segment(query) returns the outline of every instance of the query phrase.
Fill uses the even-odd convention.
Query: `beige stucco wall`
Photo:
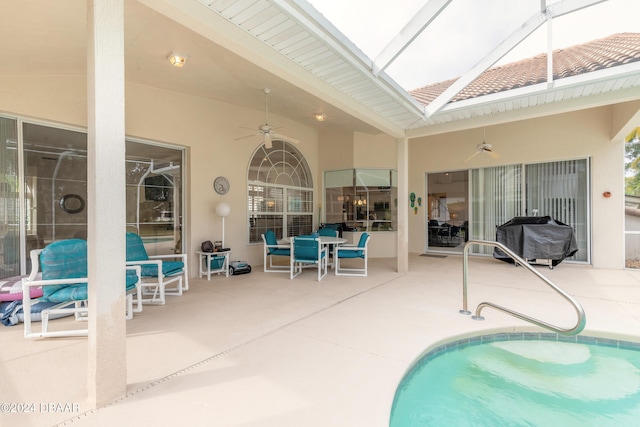
[[[76,125],[85,127],[87,120],[87,87],[86,76],[61,75],[39,76],[21,75],[23,76],[0,76],[0,111],[12,114],[27,116],[44,120]]]
[[[191,258],[190,262],[191,276],[198,272],[194,254],[203,240],[217,240],[221,238],[222,220],[215,212],[216,204],[223,201],[231,205],[231,215],[225,219],[225,245],[233,249],[232,259],[242,259],[254,264],[262,264],[262,245],[247,245],[246,180],[249,160],[261,143],[260,138],[233,141],[252,132],[239,127],[256,127],[264,121],[264,112],[260,108],[249,109],[140,85],[128,84],[126,88],[126,132],[128,136],[188,147],[186,184],[186,249]],[[0,111],[86,129],[86,81],[84,76],[22,77],[0,79]],[[302,141],[298,146],[311,168],[316,194],[321,192],[321,181],[318,166],[318,131],[272,114],[271,122],[286,128],[286,132]],[[228,177],[231,185],[231,191],[222,197],[213,191],[213,180],[220,175]]]
[[[320,133],[321,150],[319,166],[320,171],[360,168],[380,168],[397,169],[397,151],[395,139],[383,134],[374,135],[357,132],[340,132],[324,131]],[[380,257],[397,257],[397,232],[380,231],[370,232],[371,237],[368,249],[368,256],[373,258]],[[357,243],[361,233],[345,233],[344,237],[352,243]],[[318,200],[323,200],[324,196],[320,191]]]
[[[372,135],[360,133],[354,133],[354,168],[381,168],[398,169],[396,139],[384,134]],[[398,244],[397,239],[397,231],[390,232],[388,231],[378,232],[372,231],[369,246],[369,256],[374,257],[396,257]],[[359,234],[353,237],[359,239]]]
[[[396,139],[384,134],[372,135],[355,132],[354,135],[354,143],[353,168],[382,168],[397,169],[397,156]]]
[[[246,127],[255,128],[264,121],[264,111],[257,109],[248,109],[196,97],[186,96],[138,85],[132,85],[127,87],[127,135],[154,139],[190,147],[189,151],[187,204],[188,208],[187,234],[190,238],[188,252],[191,256],[204,240],[220,240],[222,236],[222,220],[215,212],[216,205],[221,202],[229,203],[232,212],[225,220],[225,246],[232,248],[232,259],[243,259],[253,265],[262,264],[262,245],[248,245],[248,221],[246,207],[247,190],[246,185],[248,162],[262,142],[259,137],[235,141],[234,139],[251,133]],[[311,167],[316,194],[320,194],[321,182],[318,167],[317,131],[272,114],[269,121],[286,128],[286,133],[295,137],[301,141],[298,147]],[[212,185],[216,176],[226,176],[230,182],[230,191],[225,195],[216,194]]]
[[[624,174],[623,153],[623,140],[611,141],[613,113],[611,107],[600,107],[592,109],[486,127],[486,142],[490,143],[501,158],[495,159],[487,155],[478,155],[469,161],[464,162],[476,149],[476,145],[482,142],[483,129],[479,128],[414,139],[410,141],[409,156],[409,188],[425,200],[426,192],[426,173],[458,170],[507,164],[543,162],[579,158],[591,158],[592,172],[591,188],[592,206],[592,261],[594,266],[604,268],[624,268],[623,219],[623,178]],[[426,209],[422,209],[420,215],[409,215],[409,252],[423,253],[425,246]],[[613,196],[607,199],[601,196],[604,191],[610,191]]]
[[[624,268],[623,222],[624,218],[623,171],[623,139],[612,140],[637,106],[603,107],[486,127],[486,139],[502,157],[498,160],[478,155],[468,163],[463,162],[482,140],[482,127],[409,140],[409,189],[425,199],[425,173],[524,162],[537,162],[588,157],[592,159],[592,260],[595,267]],[[264,120],[261,108],[249,109],[140,85],[128,84],[126,96],[126,135],[188,147],[187,206],[187,248],[191,256],[203,240],[220,239],[222,221],[215,213],[216,203],[226,200],[231,206],[232,214],[225,221],[225,244],[234,250],[233,259],[245,259],[255,265],[262,264],[261,245],[247,245],[246,184],[247,164],[260,140],[233,141],[248,131],[239,127],[255,127]],[[322,171],[350,167],[382,167],[397,168],[397,142],[388,136],[326,131],[320,132],[274,115],[271,122],[286,127],[287,133],[301,140],[299,147],[312,169],[317,202],[316,211],[321,203]],[[0,80],[0,111],[81,127],[86,127],[86,80],[84,76],[2,76]],[[425,250],[425,209],[417,215],[409,214],[409,251],[419,253]],[[217,195],[212,188],[213,179],[219,175],[225,175],[231,181],[231,192],[224,196]],[[394,249],[376,256],[394,256],[396,246],[395,233],[389,233],[376,239],[384,247]],[[603,191],[611,191],[612,198],[602,198]],[[191,273],[195,273],[196,263],[192,258]]]

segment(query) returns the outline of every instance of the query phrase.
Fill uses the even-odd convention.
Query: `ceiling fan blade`
[[[279,139],[295,144],[299,144],[301,142],[300,141],[294,138],[287,136],[281,134],[271,133],[272,138]]]
[[[256,133],[256,134],[249,135],[241,137],[236,138],[233,140],[241,140],[255,137],[260,135],[260,133]]]
[[[273,130],[281,128],[275,128],[268,124],[268,96],[270,93],[270,89],[266,88],[264,89],[265,97],[265,123],[258,127],[258,131],[256,135],[258,136],[262,135],[263,139],[263,143],[266,149],[271,149],[273,145],[272,143],[272,139],[276,139],[288,142],[295,144],[299,144],[299,140],[294,138],[279,134],[273,132]],[[236,138],[236,140],[244,139],[252,137],[254,135],[250,135],[244,137]],[[243,128],[246,129],[252,129],[250,128]]]
[[[465,163],[469,161],[474,157],[480,153],[480,151],[477,151],[465,160],[464,161]]]
[[[500,157],[496,152],[492,151],[486,151],[491,157],[495,159],[499,159]]]

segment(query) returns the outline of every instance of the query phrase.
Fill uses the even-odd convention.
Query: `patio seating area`
[[[36,405],[31,413],[0,413],[0,425],[31,426],[71,425],[76,426],[120,425],[264,426],[387,426],[395,388],[411,363],[426,349],[452,339],[502,330],[513,331],[538,331],[533,326],[491,310],[483,311],[486,321],[478,322],[458,313],[462,305],[462,257],[410,255],[410,274],[395,273],[395,259],[370,258],[367,277],[339,277],[329,274],[319,283],[314,274],[304,274],[293,280],[283,275],[266,274],[259,268],[240,276],[191,279],[190,290],[179,297],[167,298],[165,306],[148,306],[127,323],[127,395],[105,408],[90,411],[86,399],[88,339],[82,338],[24,340],[22,326],[3,327],[0,351],[1,401]],[[540,266],[540,271],[578,300],[585,308],[588,323],[583,334],[640,341],[640,271],[604,270],[564,262],[553,270]],[[565,301],[524,270],[488,257],[472,257],[469,266],[469,301],[471,311],[482,301],[496,302],[541,318],[552,323],[571,326],[576,315]],[[73,322],[69,317],[50,322]]]

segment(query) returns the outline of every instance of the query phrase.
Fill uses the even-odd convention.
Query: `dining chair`
[[[285,265],[273,263],[274,257],[290,257],[291,253],[290,246],[289,244],[279,244],[274,231],[272,230],[268,230],[263,234],[261,236],[264,242],[263,255],[263,265],[265,273],[273,272],[286,273],[290,272],[290,265],[289,263]]]
[[[327,252],[327,248],[321,245],[319,238],[311,236],[300,236],[294,238],[291,245],[290,270],[290,280],[301,274],[304,267],[316,265],[317,267],[318,281],[321,281],[323,277],[327,274],[328,257]]]
[[[319,236],[323,236],[338,237],[339,233],[338,230],[331,228],[325,228],[327,227],[318,229],[318,234]]]
[[[451,242],[451,225],[447,223],[443,223],[445,224],[442,224],[438,233],[439,238],[442,243],[450,244]]]
[[[341,245],[336,247],[335,254],[335,267],[334,271],[336,276],[340,275],[345,276],[367,276],[368,260],[368,243],[370,239],[370,235],[367,233],[362,233],[357,246],[349,245]],[[354,266],[347,267],[341,266],[341,261],[346,259],[362,259],[364,263],[363,268],[352,267]]]
[[[320,236],[335,237],[339,237],[339,231],[334,228],[325,227],[318,229],[318,235]],[[334,252],[333,245],[329,245],[328,248],[328,254],[327,254],[331,259],[333,256]]]

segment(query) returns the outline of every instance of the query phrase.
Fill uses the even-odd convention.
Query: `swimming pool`
[[[551,333],[502,333],[460,340],[440,346],[421,357],[406,374],[396,391],[390,418],[390,427],[435,426],[618,426],[634,426],[640,424],[640,343],[580,336],[567,337]]]

